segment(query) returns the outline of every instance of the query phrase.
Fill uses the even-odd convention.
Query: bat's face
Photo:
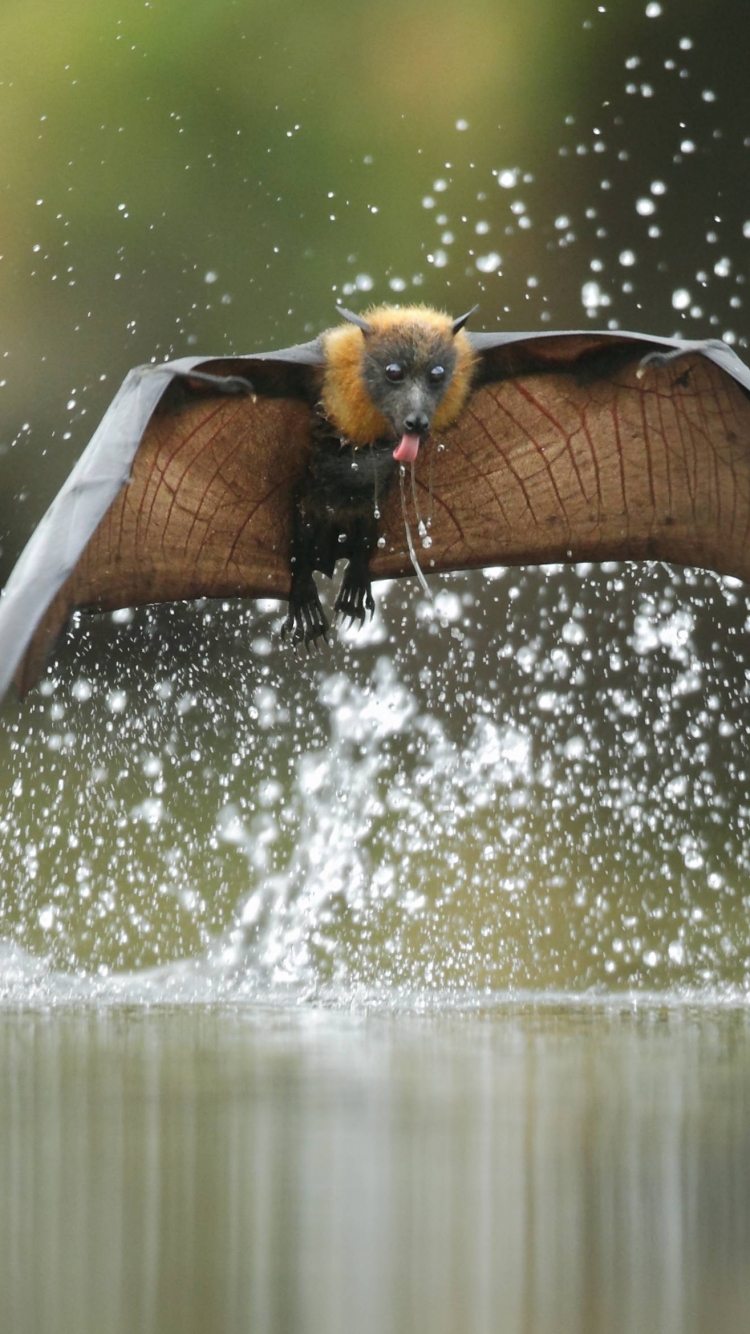
[[[456,421],[470,393],[476,357],[463,327],[468,316],[456,318],[423,306],[400,308],[383,306],[367,312],[366,319],[339,308],[347,322],[321,335],[326,359],[320,401],[327,417],[346,442],[356,447],[391,438],[395,443],[394,456],[399,462],[414,462],[420,445],[432,429],[443,429]]]
[[[420,446],[430,432],[435,415],[453,378],[457,360],[453,337],[445,338],[429,328],[413,326],[367,337],[362,368],[365,386],[374,405],[391,427],[396,445],[393,456],[400,462],[414,462]]]

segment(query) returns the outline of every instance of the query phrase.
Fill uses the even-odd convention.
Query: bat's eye
[[[385,374],[388,379],[393,382],[397,382],[403,380],[404,376],[404,371],[402,366],[397,363],[390,363],[385,368]]]
[[[431,368],[429,374],[429,378],[432,383],[440,383],[445,377],[445,369],[441,366],[438,365]]]

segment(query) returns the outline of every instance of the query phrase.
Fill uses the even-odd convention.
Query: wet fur
[[[390,362],[399,362],[405,369],[405,384],[426,382],[429,367],[440,363],[446,370],[445,384],[429,391],[434,399],[431,430],[441,430],[456,420],[470,392],[476,358],[462,329],[454,334],[451,317],[423,306],[402,308],[380,307],[366,313],[369,334],[349,322],[321,335],[325,357],[318,418],[309,467],[295,497],[292,545],[292,585],[285,629],[296,643],[313,644],[318,637],[326,637],[329,627],[319,599],[313,571],[332,576],[339,557],[349,560],[335,606],[338,615],[363,622],[366,612],[374,610],[368,564],[377,544],[378,524],[377,513],[399,468],[392,453],[403,428],[394,424],[403,387],[387,383],[382,370]]]
[[[327,418],[348,442],[356,446],[367,445],[380,438],[394,436],[385,416],[372,399],[372,383],[366,371],[373,361],[404,360],[455,359],[451,378],[433,420],[433,429],[442,430],[456,420],[470,391],[476,360],[476,356],[463,329],[453,335],[451,316],[424,306],[397,308],[381,306],[364,313],[374,332],[366,338],[360,329],[348,322],[322,334],[326,361],[321,398],[322,408]]]

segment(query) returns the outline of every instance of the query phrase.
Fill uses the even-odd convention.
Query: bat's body
[[[331,578],[338,558],[349,560],[334,610],[362,622],[366,611],[374,611],[369,566],[377,541],[379,515],[399,463],[413,463],[432,428],[451,425],[464,406],[470,391],[475,358],[463,328],[468,315],[455,320],[425,307],[379,307],[362,319],[342,311],[349,322],[321,336],[324,359],[319,422],[314,432],[309,465],[296,490],[293,509],[291,555],[292,577],[286,626],[295,641],[313,642],[329,630],[312,574],[317,569]]]
[[[311,643],[328,632],[328,623],[320,603],[314,577],[315,569],[332,578],[337,559],[346,558],[348,562],[335,606],[340,615],[363,620],[366,610],[374,610],[368,564],[377,544],[379,507],[387,497],[397,466],[393,458],[393,442],[386,440],[357,448],[340,442],[338,436],[322,435],[316,438],[308,468],[294,495],[291,552],[292,577],[286,630],[291,632],[293,641]]]
[[[243,358],[192,359],[131,370],[77,465],[28,544],[0,598],[0,697],[14,675],[23,694],[34,684],[61,629],[75,608],[100,609],[202,597],[289,597],[291,638],[312,641],[326,629],[313,578],[315,568],[330,574],[339,555],[349,558],[336,608],[357,620],[371,605],[370,580],[413,573],[397,489],[390,485],[400,463],[414,468],[414,486],[433,519],[424,573],[500,564],[652,559],[702,566],[750,580],[750,370],[722,343],[659,339],[636,333],[471,334],[436,311],[380,309],[297,347]]]

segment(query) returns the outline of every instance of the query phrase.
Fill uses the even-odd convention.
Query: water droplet
[[[505,169],[498,174],[498,183],[502,188],[509,189],[514,187],[517,182],[519,174],[518,169]]]
[[[501,261],[501,256],[495,252],[491,252],[484,256],[477,257],[475,263],[478,270],[484,273],[490,273],[495,271],[499,268]]]

